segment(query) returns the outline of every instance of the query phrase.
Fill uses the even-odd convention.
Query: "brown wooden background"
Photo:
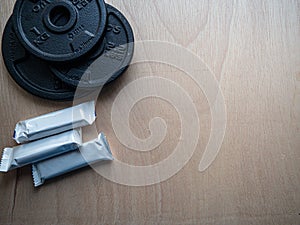
[[[168,134],[162,145],[150,153],[140,154],[127,149],[118,141],[111,127],[110,112],[115,96],[129,82],[142,76],[162,76],[172,79],[187,88],[197,104],[201,125],[201,138],[191,161],[178,173],[170,179],[162,183],[146,187],[132,187],[116,184],[101,177],[91,169],[84,170],[56,180],[38,189],[33,189],[30,166],[0,176],[0,224],[60,225],[109,224],[241,224],[300,224],[300,12],[300,2],[296,0],[275,0],[271,1],[249,0],[224,1],[212,0],[151,0],[114,0],[109,2],[122,11],[131,23],[137,40],[161,40],[179,44],[191,50],[203,59],[215,73],[220,83],[226,102],[228,114],[227,132],[219,155],[210,168],[203,173],[198,172],[198,165],[209,137],[210,127],[210,110],[203,94],[190,79],[185,80],[181,71],[164,65],[153,65],[145,64],[132,66],[123,77],[107,87],[99,98],[97,106],[98,116],[97,127],[107,135],[115,156],[122,161],[143,165],[158,161],[170,154],[177,142],[180,131],[180,125],[176,112],[172,106],[165,102],[154,98],[143,100],[133,109],[130,120],[133,132],[143,138],[149,136],[148,123],[151,118],[158,116],[164,117],[168,125]],[[0,57],[0,97],[1,101],[0,116],[0,147],[15,145],[11,137],[15,124],[20,120],[69,106],[72,103],[58,103],[40,99],[27,93],[17,86],[9,76]],[[6,22],[11,13],[15,1],[0,0],[0,32],[2,33]],[[87,128],[85,139],[90,139]]]

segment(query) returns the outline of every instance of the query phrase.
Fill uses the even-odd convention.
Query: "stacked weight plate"
[[[8,71],[17,84],[27,91],[37,96],[52,100],[67,101],[73,99],[77,88],[88,92],[111,82],[124,73],[131,61],[134,49],[134,36],[130,25],[122,13],[112,6],[107,4],[102,0],[17,0],[13,13],[6,25],[2,39],[2,55]]]

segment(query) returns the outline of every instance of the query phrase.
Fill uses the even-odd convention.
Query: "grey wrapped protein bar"
[[[76,128],[83,127],[88,125],[92,125],[96,118],[95,107],[95,101],[84,103],[76,106],[54,112],[47,114],[34,118],[17,123],[13,136],[14,140],[18,143],[23,143],[43,138],[69,130]]]
[[[109,161],[113,160],[113,157],[111,151],[104,134],[100,133],[97,139],[83,144],[80,148],[76,151],[69,152],[64,154],[32,165],[32,172],[34,184],[35,187],[41,186],[45,181],[59,176],[67,173],[87,166],[101,161]]]
[[[36,141],[11,148],[5,148],[3,152],[0,168],[0,172],[4,172],[30,164],[44,160],[61,154],[67,152],[75,150],[82,144],[82,140],[81,129],[73,130]]]

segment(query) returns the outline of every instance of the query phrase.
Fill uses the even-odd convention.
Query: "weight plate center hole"
[[[56,33],[63,33],[69,30],[76,24],[77,18],[77,10],[68,2],[63,2],[56,2],[49,6],[46,10],[43,16],[44,18],[44,23],[49,30]]]
[[[50,22],[51,22],[53,26],[60,27],[62,27],[68,24],[71,18],[71,14],[69,10],[64,6],[56,6],[50,11],[49,16]]]

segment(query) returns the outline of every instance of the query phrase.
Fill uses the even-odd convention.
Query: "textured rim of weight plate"
[[[134,49],[134,34],[132,28],[130,24],[124,15],[116,8],[111,5],[107,4],[106,3],[107,13],[107,23],[109,23],[109,16],[111,13],[115,15],[123,24],[123,27],[125,27],[126,35],[128,40],[129,46],[128,44],[127,56],[126,56],[122,65],[126,65],[116,72],[106,83],[107,84],[113,81],[122,75],[128,68],[131,61],[133,57]],[[50,67],[54,74],[64,82],[74,87],[78,87],[78,82],[71,79],[64,74],[59,70],[59,67],[64,65],[51,65]],[[89,86],[79,86],[82,88],[89,88]],[[100,86],[90,86],[91,88],[95,88]],[[105,42],[105,33],[103,39]],[[98,58],[102,56],[102,52],[101,54]],[[84,62],[84,60],[81,61]],[[99,42],[98,45],[99,47]]]
[[[80,54],[76,53],[72,54],[64,55],[56,57],[52,54],[45,54],[40,51],[25,37],[20,21],[21,16],[19,15],[19,11],[24,1],[29,1],[27,0],[17,0],[14,7],[12,17],[14,29],[18,38],[26,49],[32,54],[42,59],[53,62],[63,62],[77,60],[85,56],[102,38],[105,32],[107,19],[106,21],[107,15],[106,5],[104,1],[105,0],[94,0],[97,1],[101,10],[101,22],[99,27],[100,27],[95,37],[93,42],[95,42],[90,47],[80,51]]]
[[[71,87],[69,92],[55,92],[57,93],[47,91],[40,87],[39,87],[26,79],[22,76],[14,66],[14,62],[10,61],[9,56],[10,52],[6,50],[9,49],[9,42],[10,42],[9,37],[10,32],[13,32],[16,38],[16,40],[20,42],[17,38],[12,23],[12,18],[10,18],[7,23],[4,30],[2,40],[2,54],[4,62],[5,65],[10,75],[17,84],[25,90],[30,93],[38,97],[50,100],[63,101],[72,101],[74,97],[75,91],[76,90]],[[24,48],[26,54],[30,55],[26,49]]]

